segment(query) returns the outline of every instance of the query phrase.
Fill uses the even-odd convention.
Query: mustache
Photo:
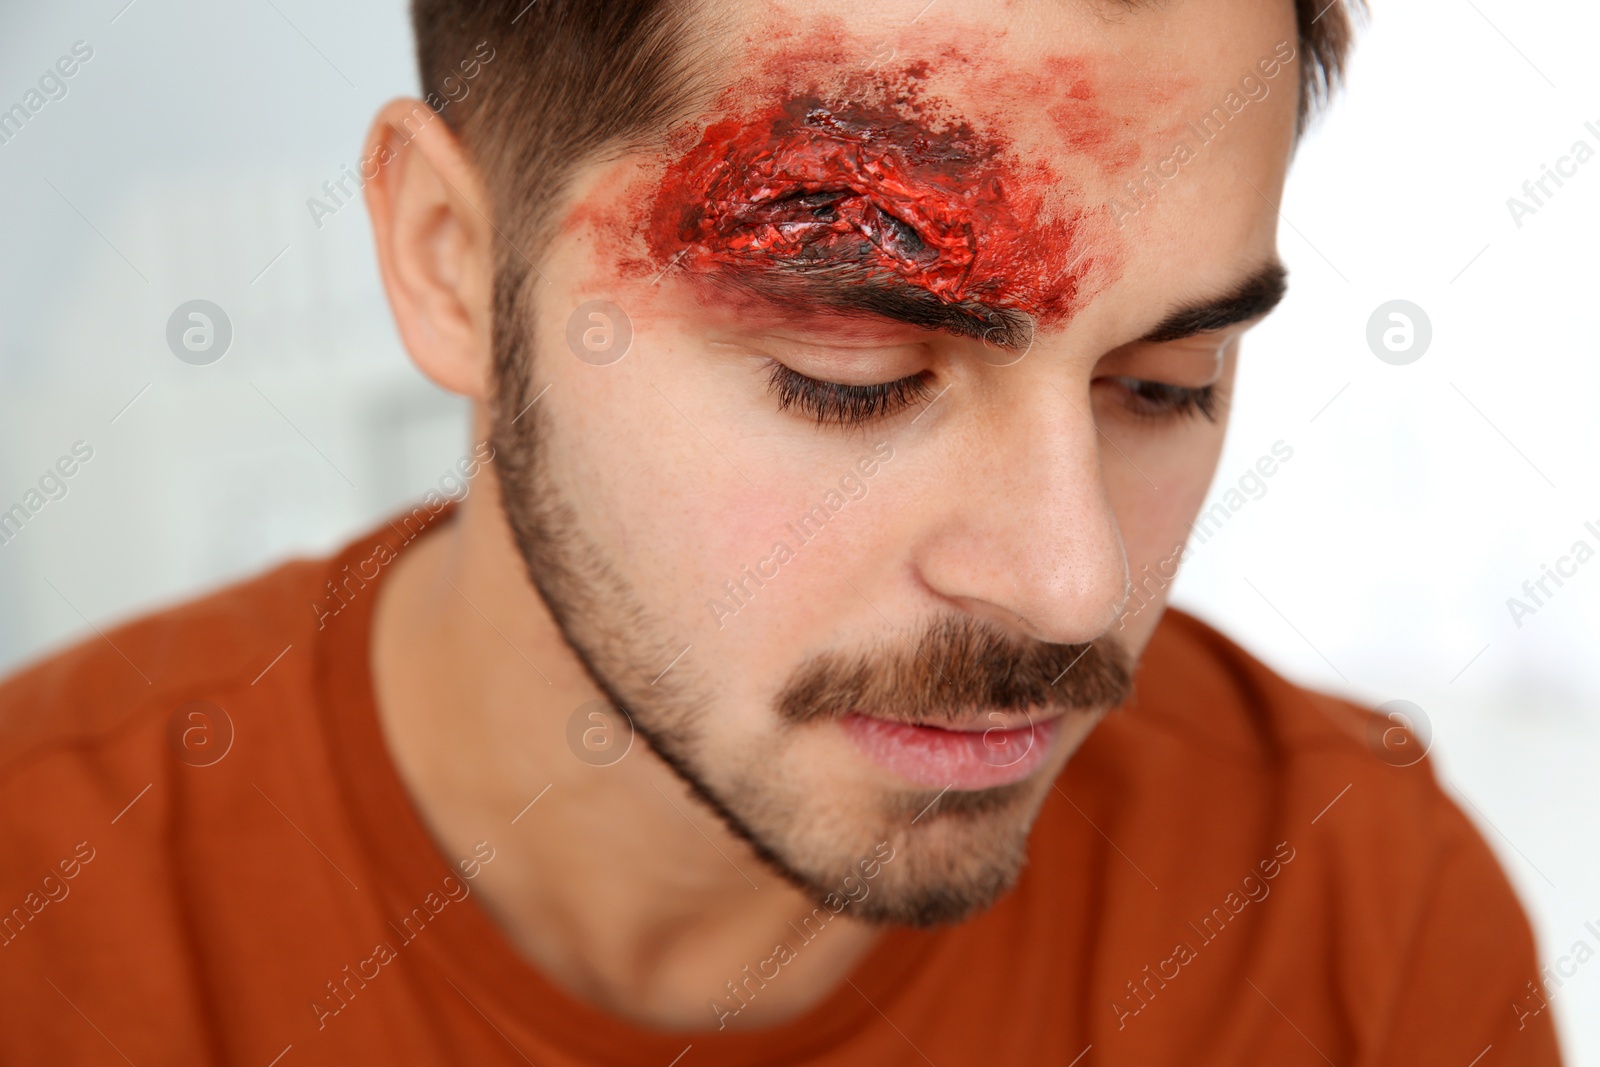
[[[1124,645],[1111,634],[1083,644],[1058,644],[1017,637],[972,617],[945,617],[926,626],[915,636],[862,654],[821,653],[800,665],[780,692],[775,704],[781,721],[794,725],[839,717],[854,710],[892,721],[933,725],[969,723],[988,710],[1064,712],[1119,706],[1132,694],[1133,663]]]

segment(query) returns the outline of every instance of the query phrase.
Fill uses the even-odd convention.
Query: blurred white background
[[[1518,627],[1506,603],[1581,539],[1600,550],[1600,345],[1593,320],[1600,232],[1600,158],[1583,166],[1518,228],[1505,202],[1582,139],[1600,151],[1600,7],[1575,1],[1529,5],[1506,0],[1377,0],[1345,93],[1303,146],[1291,177],[1280,241],[1294,280],[1287,304],[1249,339],[1232,435],[1212,496],[1217,499],[1280,440],[1294,450],[1289,461],[1192,556],[1175,597],[1293,678],[1374,704],[1405,698],[1426,711],[1439,770],[1498,851],[1531,912],[1547,963],[1570,954],[1600,912],[1600,560],[1586,564]],[[10,108],[79,40],[94,54],[0,151],[0,511],[12,506],[80,439],[94,455],[0,552],[0,671],[112,622],[257,570],[292,553],[322,553],[436,484],[466,448],[465,407],[426,384],[402,353],[379,288],[364,209],[356,203],[315,225],[305,203],[357,159],[368,119],[385,98],[416,91],[408,24],[401,0],[338,5],[302,0],[88,0],[61,4],[8,4],[0,17],[0,108]],[[231,351],[213,366],[186,366],[166,348],[166,321],[178,304],[201,297],[223,306],[234,324]],[[1600,961],[1581,965],[1553,998],[1572,1062],[1600,1064]],[[1410,366],[1381,363],[1365,341],[1369,316],[1393,298],[1418,303],[1432,320],[1432,347]]]

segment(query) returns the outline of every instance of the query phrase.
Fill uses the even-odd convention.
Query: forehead
[[[1020,312],[1046,327],[1068,325],[1091,304],[1124,314],[1164,290],[1177,301],[1221,289],[1272,254],[1277,198],[1292,143],[1298,76],[1294,11],[1288,0],[1181,0],[1139,10],[1070,0],[1021,0],[1004,4],[919,0],[870,6],[767,4],[730,9],[728,20],[703,32],[723,61],[704,111],[673,128],[626,182],[611,182],[612,212],[579,212],[580,219],[610,230],[606,245],[632,250],[618,261],[623,273],[658,280],[665,274],[735,278],[770,293],[796,285],[824,304],[922,295],[932,311],[966,307],[973,335],[998,329],[1007,312]]]
[[[736,96],[788,85],[817,84],[838,89],[865,72],[921,69],[931,90],[960,115],[1004,130],[1021,144],[1060,145],[1107,162],[1121,161],[1128,141],[1176,131],[1198,111],[1215,105],[1285,45],[1297,49],[1297,19],[1293,0],[877,0],[746,0],[725,6],[712,1],[718,15],[690,23],[689,36],[708,44],[713,80]],[[1290,62],[1275,110],[1292,114],[1296,97],[1297,63]],[[1267,139],[1281,132],[1269,122],[1255,124]]]

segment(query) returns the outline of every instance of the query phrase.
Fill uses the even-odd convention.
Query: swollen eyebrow
[[[1087,276],[1107,263],[1083,252],[1083,209],[1045,210],[1045,193],[1058,185],[1041,165],[1021,166],[1005,149],[964,123],[932,118],[918,74],[902,73],[905,84],[891,85],[881,71],[874,82],[835,100],[813,90],[705,127],[698,143],[667,168],[648,215],[645,237],[657,265],[722,278],[760,293],[822,296],[828,307],[865,311],[965,335],[1015,340],[1032,326],[1064,322],[1088,297]]]

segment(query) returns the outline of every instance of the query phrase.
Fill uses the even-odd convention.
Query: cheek
[[[1170,552],[1174,538],[1181,543],[1208,489],[1221,452],[1225,434],[1225,414],[1215,425],[1201,418],[1148,428],[1132,428],[1114,417],[1100,420],[1103,430],[1115,447],[1102,452],[1103,475],[1133,561],[1134,546],[1160,548]]]
[[[1164,605],[1170,597],[1171,586],[1182,567],[1181,553],[1189,541],[1191,528],[1213,478],[1224,438],[1224,424],[1200,423],[1142,439],[1137,448],[1122,444],[1138,471],[1112,449],[1103,462],[1108,491],[1123,537],[1130,577],[1138,592],[1125,607],[1123,636],[1134,652],[1141,650],[1159,621],[1160,611],[1142,604],[1153,601]]]
[[[631,367],[592,368],[572,359],[551,375],[551,390],[547,396],[545,457],[562,495],[576,511],[585,536],[596,544],[654,612],[681,622],[684,604],[700,604],[715,585],[720,585],[728,561],[747,555],[760,541],[760,517],[769,504],[741,477],[737,452],[718,430],[716,418],[678,376],[654,381],[648,363],[664,354],[646,338],[636,338]]]
[[[773,627],[787,627],[808,594],[807,573],[842,542],[831,528],[808,546],[795,527],[833,484],[813,456],[791,454],[753,423],[751,391],[738,380],[739,368],[723,373],[666,320],[642,313],[633,317],[634,341],[626,357],[611,366],[590,366],[567,351],[562,315],[541,332],[533,391],[551,386],[540,405],[545,422],[544,455],[561,495],[574,510],[583,530],[654,615],[666,622],[674,639],[704,650],[720,674],[729,668],[728,652],[754,653]],[[744,658],[769,663],[782,662],[772,654]],[[850,501],[845,510],[864,508],[865,501]]]
[[[536,309],[538,329],[531,393],[550,388],[538,404],[544,427],[544,456],[559,495],[574,511],[582,530],[678,649],[691,644],[704,678],[715,679],[722,715],[755,718],[801,656],[828,638],[854,594],[845,581],[875,537],[874,519],[886,501],[888,468],[879,469],[860,500],[839,492],[839,481],[872,453],[872,440],[837,439],[776,410],[758,368],[708,345],[695,326],[697,305],[670,279],[643,288],[610,275],[589,243],[559,244],[545,270],[552,279],[579,279],[576,284],[541,285]],[[572,312],[593,300],[605,300],[625,310],[633,338],[625,357],[604,366],[574,354],[568,336]],[[805,527],[806,517],[827,504],[830,489],[840,507],[817,526]]]

